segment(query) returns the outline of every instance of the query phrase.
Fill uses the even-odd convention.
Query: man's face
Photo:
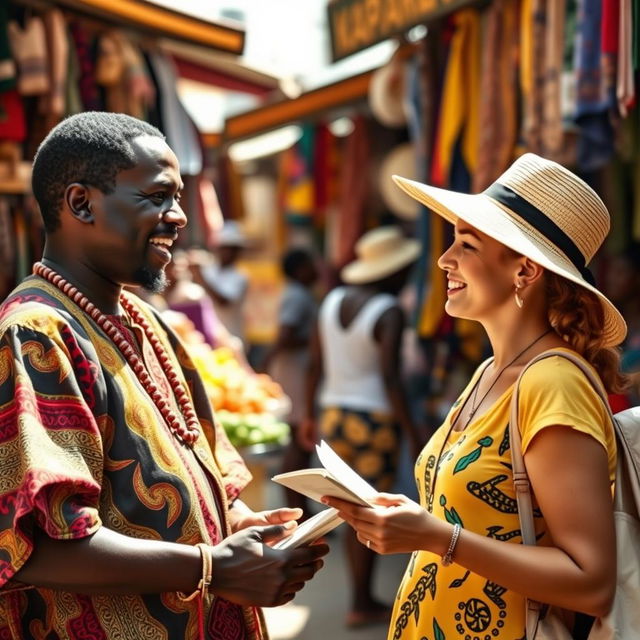
[[[86,258],[98,273],[118,284],[140,285],[151,291],[162,291],[166,282],[164,270],[171,259],[171,247],[178,236],[178,230],[186,225],[186,217],[179,204],[179,199],[182,188],[178,161],[175,155],[160,137],[141,136],[131,142],[136,156],[136,167],[118,172],[114,192],[105,194],[95,188],[91,188],[91,204],[94,224],[86,226],[83,232],[86,236],[87,244]]]

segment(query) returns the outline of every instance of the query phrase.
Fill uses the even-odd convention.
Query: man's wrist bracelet
[[[196,588],[191,594],[187,595],[182,592],[177,592],[179,599],[183,601],[191,601],[199,595],[203,601],[205,596],[206,595],[212,579],[212,556],[210,546],[201,542],[195,545],[199,548],[201,556],[201,577]]]
[[[460,535],[461,529],[460,525],[456,523],[454,526],[451,539],[447,551],[443,557],[441,562],[442,566],[450,566],[453,562],[453,554]]]

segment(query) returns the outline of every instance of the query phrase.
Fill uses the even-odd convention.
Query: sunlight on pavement
[[[263,611],[265,617],[271,640],[289,640],[300,637],[301,632],[307,623],[310,613],[310,607],[292,604],[287,604],[280,607],[274,608],[265,608]]]

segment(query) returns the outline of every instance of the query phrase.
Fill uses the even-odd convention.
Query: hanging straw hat
[[[596,294],[604,310],[604,342],[609,346],[620,344],[626,335],[626,323],[618,310],[597,288],[587,266],[607,235],[610,227],[609,213],[599,196],[583,181],[561,165],[528,152],[514,162],[512,166],[486,190],[480,194],[470,195],[440,189],[398,176],[392,176],[396,183],[411,196],[453,224],[459,218],[491,237],[549,270]]]
[[[390,128],[406,127],[407,121],[407,109],[405,105],[405,89],[404,66],[398,58],[392,58],[389,62],[375,71],[372,76],[369,84],[368,99],[369,106],[375,119],[382,124]]]
[[[377,182],[382,199],[389,210],[394,214],[405,219],[415,219],[420,205],[405,193],[397,188],[392,178],[393,174],[399,174],[411,179],[417,178],[417,160],[415,148],[412,143],[403,143],[392,149],[384,158],[379,169]]]
[[[406,238],[398,226],[386,226],[367,232],[356,242],[355,249],[357,259],[345,266],[340,274],[343,281],[349,284],[362,284],[378,281],[399,271],[406,267],[416,260],[420,252],[420,243],[414,239]]]

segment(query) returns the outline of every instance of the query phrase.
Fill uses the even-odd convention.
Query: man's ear
[[[94,224],[94,217],[91,208],[91,203],[89,189],[84,185],[80,183],[72,183],[65,188],[64,197],[64,202],[72,216],[81,222],[90,224]]]

